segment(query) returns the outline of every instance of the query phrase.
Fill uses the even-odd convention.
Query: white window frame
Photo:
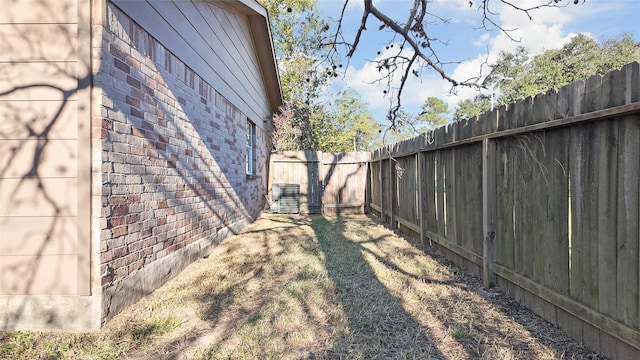
[[[246,156],[245,160],[246,164],[246,175],[255,175],[255,131],[256,127],[254,123],[247,118],[246,125]]]

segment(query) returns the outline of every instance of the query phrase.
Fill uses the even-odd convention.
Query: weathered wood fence
[[[416,233],[439,248],[454,262],[482,276],[486,285],[496,284],[520,302],[587,345],[614,358],[640,358],[640,230],[640,64],[633,63],[604,76],[598,76],[500,108],[474,119],[454,123],[410,140],[375,151],[370,164],[371,209],[392,227]]]
[[[270,176],[269,197],[273,198],[271,184],[282,183],[300,184],[300,211],[304,213],[362,213],[366,211],[368,165],[370,157],[370,152],[327,153],[312,151],[302,151],[298,152],[277,152],[271,154],[269,169]]]

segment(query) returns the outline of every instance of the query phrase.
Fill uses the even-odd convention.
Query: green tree
[[[378,133],[380,125],[376,123],[368,109],[368,105],[361,99],[359,93],[352,89],[348,89],[338,93],[335,99],[335,104],[332,110],[328,112],[330,116],[322,128],[321,133],[317,134],[319,141],[319,145],[318,150],[325,151],[334,151],[338,152],[347,151],[373,150],[373,142]]]
[[[550,49],[531,57],[524,48],[518,48],[515,53],[501,53],[489,77],[485,80],[485,84],[492,82],[500,89],[497,104],[505,104],[523,98],[545,92],[551,89],[557,89],[578,80],[587,78],[596,74],[603,74],[620,68],[625,64],[634,61],[640,61],[640,43],[634,41],[631,34],[625,34],[599,43],[594,39],[583,34],[578,34],[560,49]],[[503,78],[510,78],[510,81],[497,81]]]
[[[490,99],[485,95],[478,95],[473,99],[467,99],[460,102],[457,105],[453,115],[453,120],[458,121],[466,119],[469,119],[482,114],[490,109]]]
[[[447,103],[441,99],[436,97],[428,97],[422,105],[421,107],[421,111],[416,118],[417,122],[421,125],[419,129],[420,133],[440,126],[446,124],[448,120],[447,116],[450,112]]]
[[[280,71],[280,77],[284,103],[284,110],[290,112],[286,117],[288,123],[274,122],[276,133],[281,132],[290,133],[275,136],[281,139],[289,139],[286,143],[287,150],[298,150],[317,149],[319,145],[318,135],[326,124],[326,117],[321,100],[321,95],[329,80],[333,78],[334,72],[323,67],[320,60],[322,55],[318,46],[328,28],[324,20],[319,14],[316,8],[317,0],[259,0],[267,9],[269,14],[274,45]],[[296,129],[296,138],[292,142],[290,134],[292,129]]]

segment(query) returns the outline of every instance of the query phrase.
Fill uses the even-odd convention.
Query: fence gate
[[[370,154],[366,152],[328,153],[309,151],[302,152],[279,152],[271,154],[269,172],[269,198],[273,199],[272,184],[300,184],[300,213],[327,213],[331,214],[352,213],[364,213],[367,206],[367,187],[368,165]]]

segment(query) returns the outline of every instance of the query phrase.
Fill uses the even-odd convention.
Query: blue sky
[[[532,12],[533,20],[529,20],[526,15],[493,1],[496,22],[504,28],[517,29],[510,33],[512,37],[521,40],[515,43],[497,29],[488,31],[477,29],[483,18],[476,6],[469,7],[468,0],[434,0],[430,3],[429,11],[449,20],[448,24],[432,26],[433,30],[441,40],[448,43],[437,48],[441,60],[452,62],[446,70],[458,80],[464,80],[475,75],[487,76],[488,68],[481,72],[481,64],[487,60],[491,64],[496,58],[500,51],[514,51],[517,46],[525,46],[533,55],[548,49],[559,48],[577,33],[586,33],[597,39],[611,38],[626,32],[633,33],[636,41],[640,41],[640,0],[588,0],[575,6],[572,2],[566,7],[541,9]],[[337,87],[345,86],[357,90],[368,104],[373,116],[383,124],[390,100],[384,98],[383,86],[368,85],[380,77],[374,65],[367,61],[378,57],[377,52],[385,53],[385,46],[391,42],[393,33],[386,31],[377,31],[380,24],[376,19],[370,19],[360,47],[341,78],[344,82],[333,85]],[[428,96],[440,97],[447,102],[452,111],[458,101],[476,96],[477,90],[460,89],[455,96],[450,94],[451,86],[443,81],[433,72],[424,72],[420,78],[410,78],[404,91],[402,101],[405,109],[417,114],[421,105]],[[374,5],[399,20],[404,19],[414,0],[374,0]],[[360,23],[363,0],[350,0],[346,14],[345,33],[352,36]],[[323,16],[337,18],[344,0],[318,0],[318,7]],[[513,0],[521,6],[548,2],[544,0]]]

